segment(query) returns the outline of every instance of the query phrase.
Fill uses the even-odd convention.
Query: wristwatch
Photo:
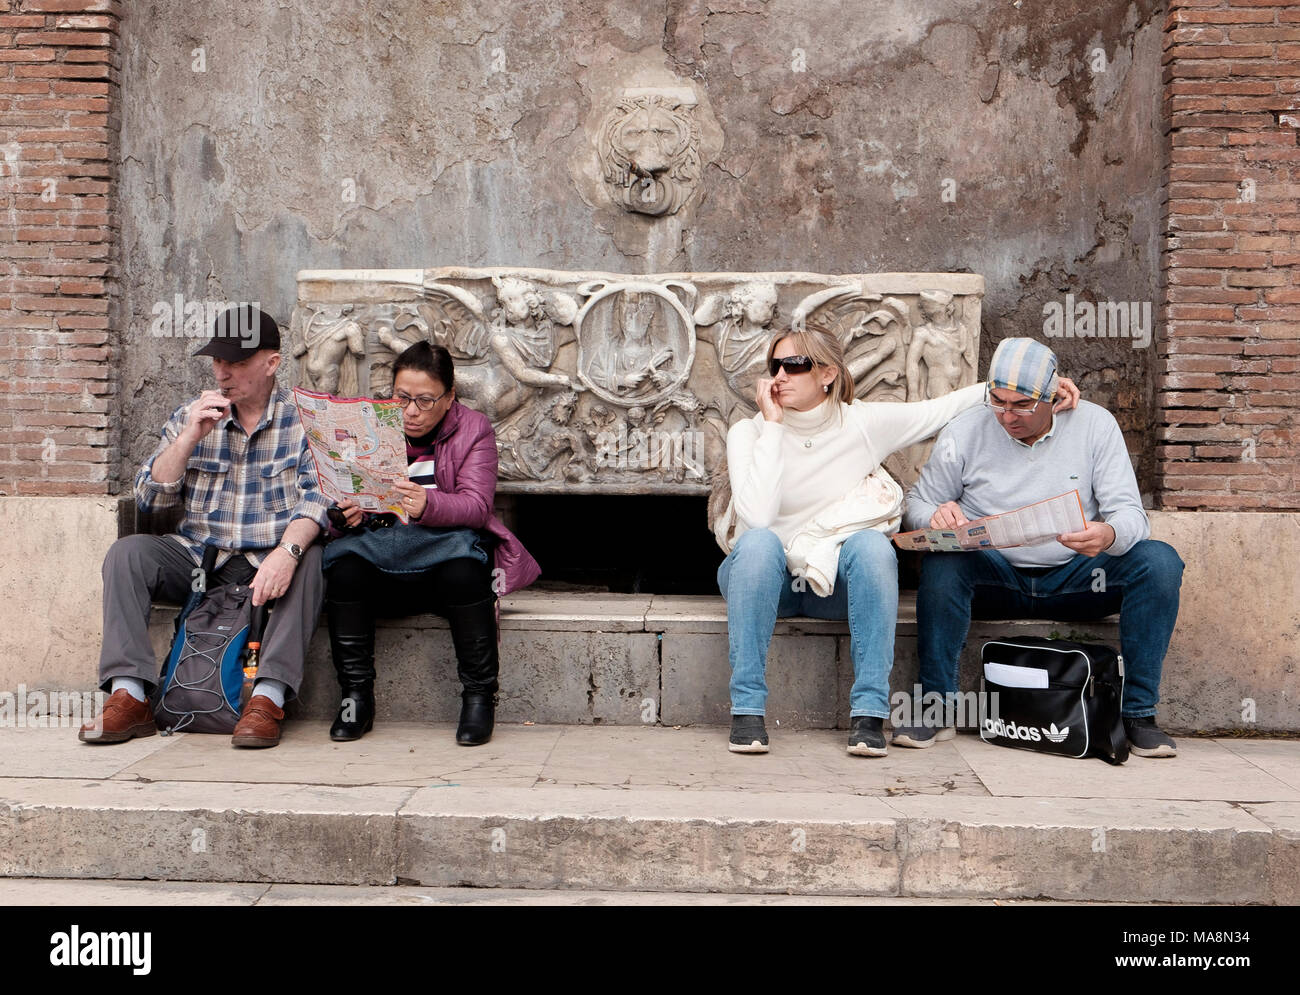
[[[283,542],[276,548],[284,549],[293,557],[296,562],[300,562],[304,552],[303,548],[294,543],[288,542]]]

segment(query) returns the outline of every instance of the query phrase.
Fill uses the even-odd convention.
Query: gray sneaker
[[[728,747],[729,751],[736,753],[767,753],[769,749],[764,717],[760,715],[733,715]]]
[[[926,726],[900,726],[895,729],[891,741],[893,745],[898,746],[919,749],[929,748],[938,742],[944,742],[954,739],[957,731],[952,727],[937,728]]]
[[[1176,757],[1176,744],[1174,740],[1157,727],[1154,717],[1124,718],[1123,722],[1131,753],[1148,758]]]

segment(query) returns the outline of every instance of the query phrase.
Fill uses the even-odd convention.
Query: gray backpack
[[[246,662],[250,649],[257,650],[266,612],[252,608],[252,588],[244,584],[227,584],[192,593],[177,619],[175,638],[152,700],[156,725],[160,730],[231,734],[241,714]],[[206,548],[203,560],[204,577],[210,579],[217,549]]]

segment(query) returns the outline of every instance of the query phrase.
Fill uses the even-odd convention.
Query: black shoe
[[[458,674],[463,687],[461,712],[455,740],[460,745],[473,746],[486,744],[492,736],[497,702],[499,663],[495,605],[495,597],[474,604],[449,607],[446,612],[456,653]]]
[[[329,602],[327,606],[331,653],[342,692],[342,699],[338,715],[330,728],[330,738],[334,741],[355,741],[373,728],[374,710],[374,621],[367,604],[363,602]]]
[[[765,726],[764,716],[758,715],[733,715],[728,747],[729,751],[737,753],[767,753],[769,749],[769,741]]]
[[[358,740],[373,728],[374,710],[373,682],[368,682],[365,686],[353,687],[345,690],[340,706],[338,715],[330,727],[330,740],[341,742]]]
[[[1139,756],[1151,758],[1174,757],[1177,751],[1175,741],[1157,727],[1154,717],[1129,718],[1125,717],[1123,722],[1131,753]]]
[[[887,747],[883,729],[883,719],[879,717],[865,716],[852,716],[847,751],[852,756],[884,757],[887,753]]]
[[[458,745],[474,746],[486,744],[493,734],[496,695],[487,693],[464,691],[462,695],[462,706],[456,734],[456,741]]]

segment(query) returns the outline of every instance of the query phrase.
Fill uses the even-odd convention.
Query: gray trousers
[[[184,547],[168,536],[132,535],[115,541],[103,562],[103,638],[99,667],[100,687],[107,692],[114,677],[134,677],[143,680],[150,691],[157,685],[160,669],[147,632],[152,601],[161,600],[184,603],[190,595],[196,565]],[[287,698],[295,697],[302,681],[306,649],[318,622],[324,591],[320,545],[313,545],[306,550],[286,593],[275,602],[266,627],[259,656],[258,677],[279,680],[288,686]],[[235,557],[216,572],[215,583],[245,583],[253,578],[248,563]]]

